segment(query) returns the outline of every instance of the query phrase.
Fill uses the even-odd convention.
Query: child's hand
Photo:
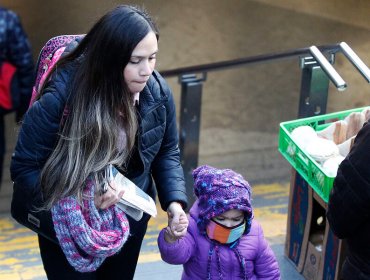
[[[180,238],[186,235],[189,222],[186,214],[179,203],[175,202],[172,202],[169,206],[167,210],[168,218],[168,229],[173,237]]]
[[[166,227],[164,233],[164,238],[167,243],[171,243],[171,244],[176,242],[180,238],[173,235],[169,227]]]

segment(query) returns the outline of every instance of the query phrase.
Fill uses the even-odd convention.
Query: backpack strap
[[[30,106],[32,105],[35,99],[38,94],[40,89],[45,81],[46,78],[50,72],[53,67],[60,58],[67,47],[73,41],[80,39],[85,36],[81,34],[79,35],[62,35],[54,37],[48,40],[48,41],[41,50],[38,59],[36,67],[37,72],[36,73],[35,83],[33,87],[31,100],[30,102]]]

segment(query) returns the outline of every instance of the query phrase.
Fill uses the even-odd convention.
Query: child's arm
[[[193,232],[191,228],[191,224],[196,222],[190,222],[186,235],[180,238],[176,237],[166,228],[162,229],[158,237],[158,245],[161,256],[164,261],[171,264],[184,264],[192,257],[196,247],[196,243],[193,236]]]
[[[169,228],[170,227],[166,227],[164,230],[164,239],[166,242],[171,244],[182,238],[183,237],[177,237],[172,234]]]
[[[256,224],[258,235],[258,244],[257,248],[258,248],[257,256],[255,262],[255,272],[259,280],[265,279],[263,280],[280,280],[280,272],[279,265],[276,259],[275,255],[264,236],[263,229],[257,221],[252,222]]]

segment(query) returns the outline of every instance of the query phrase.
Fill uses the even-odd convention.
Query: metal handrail
[[[161,75],[165,77],[169,77],[187,74],[205,72],[215,71],[241,66],[248,64],[253,64],[257,63],[266,62],[294,57],[302,55],[310,55],[310,48],[306,47],[277,53],[266,54],[248,57],[230,60],[192,66],[184,67],[173,69],[160,71]],[[340,51],[340,44],[336,44],[334,45],[328,45],[318,46],[318,49],[323,52],[329,51],[333,53]]]
[[[344,42],[339,43],[341,50],[343,53],[347,58],[358,70],[367,81],[369,84],[370,82],[370,70],[351,48]]]
[[[345,56],[362,75],[368,81],[370,81],[370,70],[349,47],[345,42],[333,45],[314,46],[277,53],[259,55],[231,60],[161,71],[159,72],[165,77],[170,77],[177,76],[181,85],[180,115],[179,134],[179,146],[181,153],[181,160],[184,170],[186,185],[186,189],[189,199],[194,199],[193,194],[193,179],[191,175],[192,170],[197,166],[198,162],[201,111],[202,85],[206,81],[207,73],[210,72],[254,64],[274,61],[289,58],[299,57],[302,71],[302,77],[298,116],[301,117],[325,113],[330,79],[339,90],[344,90],[347,86],[345,82],[332,66],[336,53],[342,51]],[[324,51],[327,55],[322,55]]]
[[[315,59],[321,67],[326,74],[331,80],[338,89],[338,90],[342,91],[346,89],[347,87],[346,83],[341,77],[335,70],[334,68],[324,56],[316,46],[311,46],[309,49],[311,54]]]
[[[278,53],[265,54],[243,58],[212,63],[185,67],[160,71],[163,76],[166,77],[178,76],[182,75],[215,71],[242,66],[249,64],[253,64],[289,58],[299,56],[313,56],[339,90],[343,90],[347,87],[344,81],[334,69],[322,54],[322,52],[327,52],[330,54],[334,54],[341,51],[345,56],[355,67],[365,79],[370,83],[370,70],[349,46],[344,42],[343,42],[332,45],[313,46],[286,51]]]

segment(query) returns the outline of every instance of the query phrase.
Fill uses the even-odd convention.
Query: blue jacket
[[[154,196],[155,192],[152,178],[154,179],[155,185],[162,208],[166,210],[171,201],[179,201],[186,207],[187,201],[183,171],[180,162],[176,121],[175,108],[172,93],[163,78],[155,71],[150,78],[146,86],[140,95],[140,103],[138,107],[139,121],[139,127],[137,143],[138,148],[134,153],[128,165],[126,176],[132,180],[145,191]],[[38,180],[41,171],[46,161],[57,142],[60,123],[68,97],[67,90],[69,82],[75,70],[74,62],[55,72],[52,79],[48,84],[46,91],[39,100],[35,101],[25,116],[11,162],[11,177],[14,182],[14,193],[23,192],[26,200],[22,203],[13,200],[11,210],[14,217],[21,213],[20,207],[26,207],[31,210],[33,206],[41,206],[42,202],[40,187]],[[43,223],[51,223],[50,213],[36,213],[47,217],[39,217]],[[28,227],[35,227],[31,221]]]

